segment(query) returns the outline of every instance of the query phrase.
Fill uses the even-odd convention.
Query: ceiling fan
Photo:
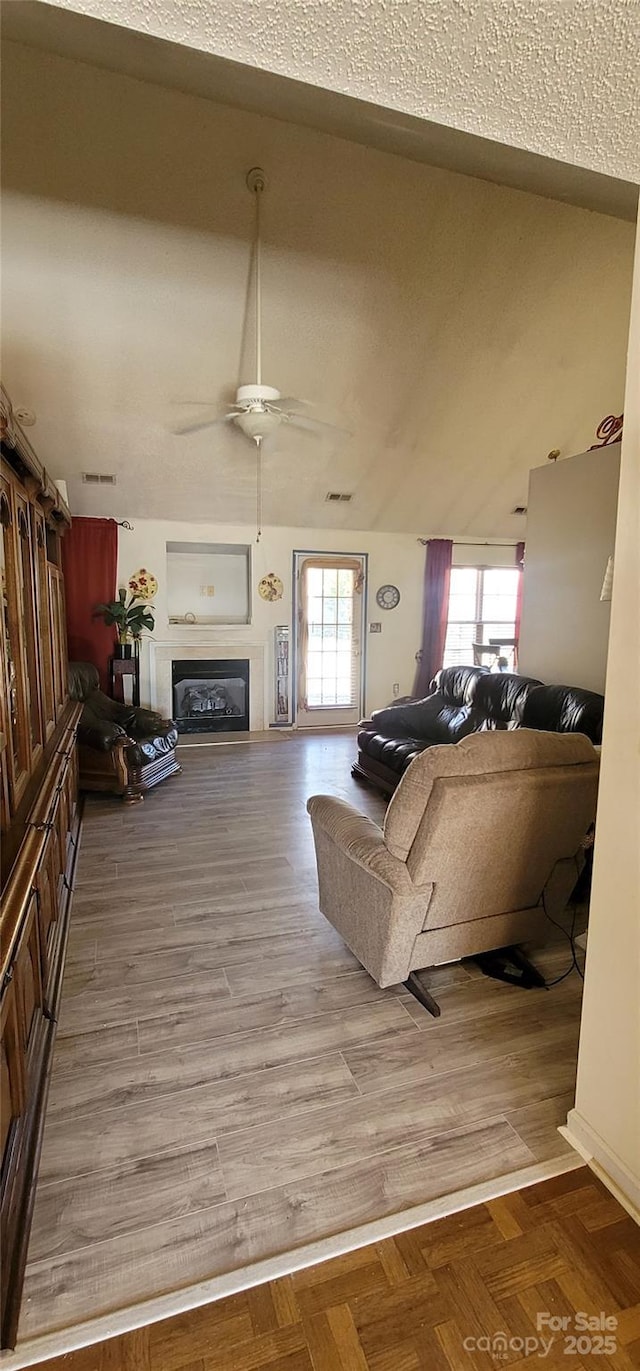
[[[257,448],[257,509],[258,541],[261,533],[262,511],[262,445],[283,423],[314,432],[330,431],[348,436],[347,431],[329,423],[298,413],[299,409],[310,407],[308,401],[282,396],[279,390],[262,382],[262,258],[260,228],[260,201],[266,186],[265,172],[257,166],[247,173],[246,183],[255,200],[254,273],[255,309],[255,360],[256,382],[238,386],[234,407],[221,415],[217,410],[208,415],[204,414],[176,425],[172,431],[179,435],[186,435],[223,424],[235,425]],[[203,402],[182,402],[195,405],[202,410]]]

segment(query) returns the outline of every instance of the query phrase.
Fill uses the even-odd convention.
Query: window
[[[489,644],[492,639],[503,640],[513,639],[515,635],[516,610],[520,570],[516,568],[453,567],[451,573],[448,619],[443,666],[467,665],[475,663],[474,644]],[[513,669],[514,654],[512,648],[505,651],[510,668]],[[491,658],[484,654],[480,664],[491,665]]]

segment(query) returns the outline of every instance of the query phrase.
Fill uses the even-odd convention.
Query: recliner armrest
[[[172,726],[171,721],[164,720],[158,712],[141,707],[132,707],[129,730],[135,738],[139,738],[166,731]]]
[[[371,820],[344,801],[332,796],[318,795],[310,798],[307,803],[307,810],[310,815],[313,827],[321,829],[335,844],[343,852],[358,865],[367,870],[394,892],[405,893],[416,892],[405,863],[391,854],[385,844],[382,830]]]
[[[80,721],[77,734],[79,745],[96,749],[105,752],[110,752],[119,740],[128,741],[125,730],[118,723],[105,719],[94,718],[89,722]]]

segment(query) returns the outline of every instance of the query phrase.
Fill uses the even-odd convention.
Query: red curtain
[[[116,521],[112,519],[74,517],[71,526],[62,540],[69,660],[93,663],[99,669],[102,689],[107,690],[108,658],[114,651],[115,629],[105,625],[101,618],[93,616],[97,604],[113,601],[116,596],[118,529]]]
[[[424,585],[423,614],[423,631],[421,655],[414,685],[414,697],[419,699],[426,696],[432,676],[442,667],[446,635],[453,545],[452,540],[444,539],[432,539],[427,542]]]
[[[518,583],[516,606],[515,626],[514,635],[516,640],[515,661],[515,668],[517,668],[522,610],[523,588],[523,564],[525,552],[525,543],[522,541],[516,544],[515,555],[515,563],[520,572]]]

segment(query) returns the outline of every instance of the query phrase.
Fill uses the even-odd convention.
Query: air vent
[[[352,494],[343,492],[328,492],[325,498],[326,502],[349,502],[352,498]]]
[[[517,505],[512,509],[512,514],[519,516],[526,516],[527,512],[527,506],[521,505]]]
[[[94,484],[116,485],[116,476],[112,474],[98,473],[92,473],[84,472],[82,475],[82,483]]]

